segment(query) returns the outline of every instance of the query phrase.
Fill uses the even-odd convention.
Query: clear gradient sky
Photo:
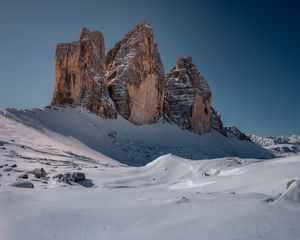
[[[58,42],[68,42],[78,40],[81,28],[85,26],[92,30],[99,30],[103,32],[107,51],[137,24],[145,20],[153,26],[166,73],[170,70],[180,56],[192,56],[211,87],[214,107],[221,113],[225,124],[236,125],[243,131],[260,135],[279,135],[300,134],[300,1],[295,0],[269,1],[197,0],[171,1],[131,0],[86,1],[80,0],[19,0],[0,1],[0,107],[9,107],[22,108],[41,107],[49,104],[52,96],[54,80],[54,57],[55,47]]]

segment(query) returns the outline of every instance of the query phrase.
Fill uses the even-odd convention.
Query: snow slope
[[[236,138],[227,138],[217,132],[200,135],[182,130],[176,126],[168,123],[161,123],[149,125],[136,126],[125,120],[119,116],[118,119],[102,119],[95,115],[79,108],[58,108],[54,109],[46,108],[45,109],[25,110],[16,110],[12,109],[2,110],[2,112],[10,115],[10,117],[15,119],[42,132],[49,131],[74,138],[80,141],[89,147],[125,164],[129,165],[138,166],[144,165],[158,157],[164,154],[172,153],[179,156],[191,159],[203,159],[233,156],[259,158],[271,158],[272,154],[260,147],[248,141],[241,141]]]
[[[170,154],[164,155],[141,167],[128,167],[94,150],[75,139],[72,134],[60,135],[64,131],[72,133],[69,128],[76,126],[81,140],[85,140],[81,135],[87,131],[93,136],[93,131],[111,142],[106,146],[110,147],[113,137],[106,135],[112,128],[118,126],[117,130],[123,129],[125,122],[117,120],[110,129],[109,123],[103,125],[105,130],[95,131],[93,116],[80,110],[66,109],[65,110],[45,112],[41,110],[23,112],[1,111],[0,119],[0,240],[6,240],[99,239],[111,240],[116,239],[143,239],[147,240],[160,239],[170,240],[183,239],[197,240],[202,239],[214,239],[219,240],[239,239],[246,240],[261,239],[280,240],[284,239],[298,240],[300,233],[299,181],[300,177],[300,156],[295,156],[266,160],[249,158],[227,157],[198,161],[189,160]],[[71,185],[56,180],[55,175],[81,170],[94,185],[88,186],[77,183]],[[47,173],[46,177],[38,179],[29,171],[42,166]],[[28,181],[34,184],[34,189],[13,187],[19,181]],[[275,197],[279,193],[283,193],[279,199],[273,202],[265,202],[266,199]],[[66,112],[74,119],[62,122]],[[25,173],[29,175],[27,180],[19,180],[19,176]],[[293,179],[297,180],[286,191],[286,184]],[[54,132],[48,129],[58,129],[62,126],[67,127]],[[116,142],[121,141],[117,132]],[[166,128],[172,133],[172,125]],[[49,120],[57,118],[51,125]],[[150,136],[143,136],[150,142]],[[120,132],[125,135],[131,132]],[[183,131],[182,138],[187,133]],[[134,140],[130,134],[130,141]],[[104,144],[104,140],[99,141]]]

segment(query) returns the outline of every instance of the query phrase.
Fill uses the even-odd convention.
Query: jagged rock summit
[[[105,72],[105,52],[104,39],[101,32],[91,32],[87,29],[83,28],[80,36],[80,40],[72,43],[59,43],[56,48],[55,61],[55,85],[51,105],[63,105],[67,104],[73,106],[82,106],[104,118],[116,118],[117,114],[114,102],[110,98],[108,90],[108,84],[104,76]]]
[[[55,83],[52,105],[61,105],[82,106],[104,118],[116,118],[117,114],[137,125],[154,123],[161,119],[177,125],[181,128],[200,134],[210,132],[212,128],[224,134],[223,127],[220,117],[211,107],[212,95],[208,84],[200,73],[191,57],[183,57],[178,59],[175,67],[165,77],[164,68],[160,56],[157,45],[154,41],[153,29],[147,22],[138,25],[111,49],[105,57],[104,37],[101,32],[91,32],[85,28],[81,31],[80,40],[72,43],[61,43],[56,46]]]
[[[211,92],[207,83],[198,70],[196,65],[191,57],[182,57],[177,61],[176,65],[166,77],[167,81],[165,89],[164,115],[167,120],[176,124],[183,129],[191,130],[196,133],[205,133],[211,131]]]
[[[156,44],[154,42],[153,30],[150,25],[146,23],[142,23],[136,27],[130,32],[108,52],[106,59],[106,77],[109,83],[109,91],[113,100],[115,103],[119,114],[126,119],[136,124],[150,124],[154,122],[160,117],[163,103],[163,94],[165,82],[164,70]]]

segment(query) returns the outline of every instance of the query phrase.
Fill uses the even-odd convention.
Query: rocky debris
[[[188,197],[183,196],[181,197],[176,197],[176,199],[174,199],[174,203],[177,204],[187,203],[190,202],[190,199],[186,198]]]
[[[2,174],[0,174],[0,177],[2,177]]]
[[[46,177],[46,171],[42,168],[37,168],[32,171],[32,172],[36,178]]]
[[[291,185],[293,183],[297,180],[294,179],[292,181],[291,179],[288,183],[287,181],[286,189],[288,189]]]
[[[157,46],[154,42],[153,31],[152,27],[147,23],[142,23],[134,28],[131,32],[127,33],[123,39],[117,43],[108,53],[106,59],[106,78],[109,83],[109,90],[111,97],[115,103],[118,113],[123,117],[136,124],[150,124],[154,122],[160,117],[163,103],[163,94],[165,82],[164,69]]]
[[[68,172],[64,174],[58,174],[53,177],[53,178],[58,180],[60,182],[65,182],[70,184],[72,182],[80,182],[85,180],[86,178],[84,173],[80,172],[76,172],[70,173]]]
[[[28,174],[22,174],[17,177],[23,179],[28,179]]]
[[[222,122],[220,113],[216,111],[212,106],[211,109],[211,129],[212,129],[220,133],[225,136],[227,136],[227,134]]]
[[[250,138],[245,134],[238,129],[237,127],[233,126],[227,126],[225,127],[224,128],[224,129],[228,137],[233,137],[243,141],[248,141],[252,142]]]
[[[34,188],[34,184],[33,183],[29,181],[25,181],[19,180],[20,181],[16,181],[16,182],[11,184],[12,187],[25,188]]]
[[[81,172],[75,172],[73,173],[72,174],[72,178],[73,178],[75,182],[77,182],[85,180],[85,174]]]
[[[17,164],[13,164],[9,167],[16,168],[17,166]]]
[[[7,167],[9,165],[7,164],[2,164],[4,165],[0,165],[0,168]]]
[[[1,169],[5,172],[8,172],[12,170],[14,168],[10,167],[4,167]]]
[[[115,105],[109,96],[107,80],[104,78],[105,64],[105,52],[104,39],[101,32],[91,32],[87,29],[83,28],[80,36],[80,40],[72,43],[59,43],[56,48],[55,63],[55,83],[54,92],[51,105],[62,105],[81,106],[86,108],[104,118],[116,118],[117,116]]]
[[[165,97],[163,113],[167,121],[176,124],[181,128],[185,130],[189,130],[196,133],[206,133],[211,131],[211,92],[209,87],[203,76],[199,72],[196,65],[191,57],[183,57],[178,59],[176,65],[166,77]]]
[[[264,200],[265,202],[270,203],[271,203],[277,200],[281,197],[282,193],[278,193],[275,197],[270,197]]]

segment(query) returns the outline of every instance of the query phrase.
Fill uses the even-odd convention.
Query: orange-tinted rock
[[[177,61],[176,65],[166,77],[167,82],[165,90],[164,116],[168,122],[177,124],[180,128],[201,134],[206,133],[211,131],[211,92],[209,87],[202,75],[201,75],[191,57],[183,57]]]
[[[52,105],[63,105],[80,106],[85,107],[91,111],[105,118],[116,118],[117,115],[114,103],[109,96],[107,82],[104,77],[105,65],[105,53],[104,40],[101,32],[89,32],[89,29],[84,28],[81,33],[79,41],[70,43],[61,43],[57,45],[55,59],[55,84]]]
[[[118,113],[122,116],[135,124],[150,124],[156,121],[161,115],[163,102],[165,79],[163,66],[157,49],[157,45],[154,43],[152,27],[146,23],[144,23],[137,26],[130,32],[125,35],[125,37],[112,48],[107,55],[106,60],[106,78],[109,84],[110,95],[116,106]]]

